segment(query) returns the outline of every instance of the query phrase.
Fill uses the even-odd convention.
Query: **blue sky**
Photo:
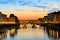
[[[43,10],[48,9],[48,11],[56,11],[60,10],[60,0],[0,0],[0,10],[5,10],[3,9],[7,10],[11,10],[9,9],[16,10],[22,10],[23,9],[24,11],[23,7],[27,8],[26,7],[26,6],[29,7],[38,8],[42,8]],[[36,10],[35,9],[35,11],[36,11]]]
[[[47,15],[48,13],[56,11],[60,11],[60,0],[0,0],[0,11],[5,14],[8,15],[8,18],[11,13],[15,14],[18,18],[22,20],[29,19],[30,20],[31,19],[35,20],[33,19],[41,18]]]

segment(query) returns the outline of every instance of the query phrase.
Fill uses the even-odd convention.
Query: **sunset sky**
[[[57,11],[59,11],[60,9],[60,0],[0,0],[0,10],[2,13],[7,15],[8,16],[13,13],[14,14],[21,20],[33,20],[44,17],[46,15],[50,12]]]

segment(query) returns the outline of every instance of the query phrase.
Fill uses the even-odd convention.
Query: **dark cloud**
[[[38,5],[33,5],[33,7],[42,8],[44,9],[49,8],[49,7],[41,5],[40,6]]]
[[[25,6],[30,6],[32,3],[33,5],[32,1],[19,1],[19,4]]]

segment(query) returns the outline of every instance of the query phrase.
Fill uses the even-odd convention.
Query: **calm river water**
[[[19,29],[17,30],[13,29],[11,30],[7,30],[7,32],[1,33],[0,36],[0,40],[60,40],[58,37],[59,37],[59,34],[60,32],[55,31],[53,30],[49,30],[49,31],[45,29],[44,31],[44,28],[37,28],[35,29]]]

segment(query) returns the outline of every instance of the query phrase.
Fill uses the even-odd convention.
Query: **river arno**
[[[44,28],[37,28],[35,29],[22,29],[14,30],[16,29],[8,30],[6,31],[8,32],[1,33],[0,36],[0,40],[60,40],[59,38],[58,38],[60,34],[59,35],[60,32],[52,30],[49,30],[49,31],[45,29],[44,31]],[[57,33],[58,33],[58,34],[57,35]]]

